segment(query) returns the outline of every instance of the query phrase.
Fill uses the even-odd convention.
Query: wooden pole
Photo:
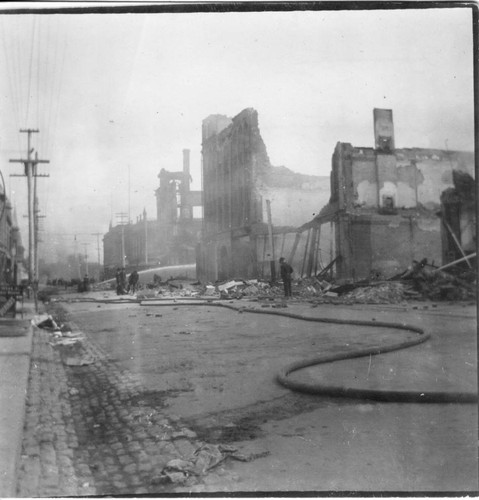
[[[297,247],[302,234],[303,233],[297,232],[295,236],[295,239],[292,250],[289,256],[288,262],[289,262],[291,266],[292,264]]]
[[[275,258],[273,235],[272,224],[271,208],[271,204],[270,200],[266,200],[267,213],[268,223],[268,232],[270,244],[270,261],[271,277],[271,281],[276,281]]]
[[[443,223],[451,235],[457,247],[464,258],[466,257],[466,255],[459,242],[454,232],[450,226],[444,218],[442,219]],[[471,269],[472,267],[470,263],[469,263],[468,259],[465,259],[467,264]]]
[[[303,277],[303,275],[308,249],[310,238],[311,233],[311,229],[308,230],[307,238],[305,246],[305,249],[302,262],[301,271],[301,275],[299,276]]]

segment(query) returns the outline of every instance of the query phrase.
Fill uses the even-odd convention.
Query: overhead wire
[[[5,16],[1,16],[2,30],[2,46],[4,55],[9,91],[9,99],[13,113],[15,124],[18,130],[20,127],[20,114],[18,92],[18,87],[15,82],[14,76],[15,74],[14,61],[12,60],[11,51],[8,50],[6,36]],[[18,147],[20,151],[20,139],[17,133]]]
[[[41,82],[40,74],[40,70],[42,65],[40,64],[41,48],[41,26],[42,22],[40,17],[38,23],[38,40],[36,46],[37,51],[36,62],[36,123],[38,128],[40,124],[40,80]]]
[[[57,22],[56,26],[54,56],[53,69],[54,79],[51,86],[51,94],[52,98],[49,105],[47,126],[48,132],[48,137],[47,149],[49,156],[53,153],[57,137],[58,123],[58,119],[63,87],[63,74],[66,56],[67,46],[66,34],[61,30],[62,36],[60,36],[59,24]],[[47,188],[45,199],[45,211],[48,212],[50,190]],[[62,47],[60,62],[59,56],[58,46]],[[52,105],[54,101],[55,106]]]
[[[32,70],[33,58],[35,38],[36,24],[37,19],[34,15],[32,22],[32,33],[31,40],[30,57],[28,75],[28,83],[27,100],[26,98],[27,105],[25,117],[25,123],[27,127],[28,125],[30,106],[31,92]]]
[[[45,128],[46,132],[44,137],[46,149],[46,154],[50,156],[51,150],[50,151],[51,133],[51,119],[54,99],[55,91],[56,69],[56,65],[58,45],[58,26],[53,18],[50,24],[51,32],[50,30],[49,35],[48,48],[48,57],[47,61],[49,70],[50,77],[46,99],[46,109],[44,110],[45,124]],[[54,49],[51,49],[52,45]]]
[[[23,97],[24,93],[24,85],[23,70],[24,66],[21,55],[22,55],[20,39],[19,33],[24,33],[25,31],[23,27],[20,23],[21,18],[19,16],[15,18],[16,23],[15,31],[11,38],[13,41],[14,48],[13,52],[14,64],[14,71],[13,75],[16,79],[16,87],[18,90],[19,119],[20,122],[23,118],[24,114],[24,101]],[[18,139],[20,143],[20,136],[18,133]],[[18,128],[19,129],[22,124],[20,124]]]
[[[15,50],[12,50],[12,43],[7,44],[7,40],[14,40],[15,37],[7,36],[7,32],[11,31],[12,22],[7,26],[6,19],[12,21],[10,17],[1,16],[2,43],[5,65],[6,80],[8,84],[7,99],[10,106],[10,115],[12,118],[12,125],[15,126],[17,131],[20,129],[20,119],[21,121],[18,81],[18,67],[15,67],[16,55]],[[8,192],[6,185],[5,188],[8,193],[8,198],[14,203],[15,211],[17,203],[12,201],[13,196],[12,189],[12,178],[8,175],[5,177],[8,182]],[[19,152],[21,151],[20,133],[15,133],[17,147]]]
[[[55,145],[57,136],[56,132],[58,127],[58,122],[60,106],[63,89],[64,76],[64,72],[68,42],[65,32],[63,32],[63,39],[61,44],[62,48],[62,52],[60,62],[60,66],[57,79],[58,85],[55,90],[56,90],[55,108],[53,124],[53,129],[54,133],[52,134],[51,147],[53,148]]]

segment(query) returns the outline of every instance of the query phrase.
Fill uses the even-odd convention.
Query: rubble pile
[[[378,275],[371,279],[353,283],[337,284],[334,280],[326,281],[321,276],[295,279],[292,284],[293,298],[322,303],[340,303],[387,304],[402,303],[408,300],[470,300],[476,297],[477,276],[474,269],[447,266],[447,272],[428,263],[426,258],[419,262],[415,261],[403,272],[391,278],[378,280]],[[236,278],[214,283],[204,283],[170,278],[166,281],[155,280],[155,282],[142,285],[136,295],[137,298],[196,298],[262,300],[273,300],[285,297],[282,282],[272,283],[266,280],[256,279],[245,280]],[[115,288],[114,284],[102,285],[108,288]]]
[[[418,296],[432,300],[451,300],[451,301],[476,299],[476,284],[475,273],[472,271],[465,273],[454,274],[435,269],[430,269],[425,266],[421,268],[416,267],[410,274],[403,279],[403,281],[411,283],[413,289]]]
[[[378,283],[371,286],[359,287],[343,295],[342,298],[348,301],[352,301],[358,303],[372,304],[393,303],[400,303],[405,301],[405,292],[407,292],[407,286],[400,282],[385,282],[383,283]]]

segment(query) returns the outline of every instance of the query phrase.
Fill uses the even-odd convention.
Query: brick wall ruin
[[[375,110],[374,117],[381,120],[379,125],[375,120],[376,148],[359,148],[347,143],[338,143],[333,154],[331,181],[331,205],[336,205],[336,255],[342,256],[337,265],[337,278],[359,280],[375,275],[391,276],[407,268],[413,260],[420,260],[426,257],[430,263],[442,264],[443,252],[441,241],[441,218],[437,216],[441,206],[441,193],[454,186],[453,173],[458,171],[474,176],[474,153],[415,148],[394,149],[394,129],[392,123],[392,112],[388,110]]]
[[[198,255],[198,279],[212,281],[231,277],[254,278],[270,278],[273,271],[270,262],[276,262],[281,255],[288,255],[294,243],[296,228],[316,214],[329,198],[329,178],[298,174],[284,167],[272,166],[259,130],[257,111],[248,107],[232,119],[222,115],[211,115],[203,121],[203,143],[204,229],[202,243]],[[268,217],[268,201],[271,215],[273,241],[269,238]]]

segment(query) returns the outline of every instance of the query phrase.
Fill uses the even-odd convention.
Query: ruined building
[[[156,266],[158,262],[158,229],[156,220],[149,220],[145,209],[142,215],[138,217],[135,223],[128,222],[111,227],[103,238],[104,264],[104,279],[113,278],[117,268],[122,266],[122,254],[123,252],[125,266],[129,271],[135,269],[144,269]]]
[[[444,264],[453,262],[466,256],[476,252],[476,204],[475,193],[476,185],[472,176],[465,172],[457,170],[453,170],[452,174],[453,187],[447,188],[441,195],[441,210],[440,215],[442,219],[442,260]],[[469,259],[461,264],[464,267],[471,267],[475,260]]]
[[[190,172],[189,149],[184,149],[183,154],[183,167],[182,171],[172,172],[162,169],[159,174],[160,185],[155,191],[157,210],[157,219],[148,220],[146,210],[137,219],[135,223],[129,222],[111,227],[108,233],[104,234],[104,270],[105,278],[110,278],[114,276],[116,268],[122,265],[122,252],[124,252],[124,260],[127,271],[170,265],[195,263],[196,247],[201,232],[202,222],[201,191],[191,191],[190,186],[191,179]]]
[[[462,194],[463,215],[458,215],[459,197],[454,181],[455,177],[466,173],[471,180],[474,173],[474,153],[431,149],[409,148],[396,149],[392,111],[385,109],[373,109],[375,147],[354,147],[350,144],[338,142],[332,158],[331,187],[331,198],[329,203],[308,226],[320,227],[325,223],[333,222],[335,237],[336,279],[357,280],[378,276],[389,277],[406,269],[412,262],[427,258],[429,263],[440,264],[475,248],[474,189],[469,189],[466,195]],[[441,213],[441,194],[449,189],[456,190],[443,200],[443,209]],[[456,219],[452,224],[446,224],[442,212],[450,219]],[[443,250],[443,240],[448,242],[448,251]],[[445,255],[453,248],[453,254]]]
[[[316,213],[326,203],[329,196],[329,178],[295,173],[284,167],[271,166],[259,129],[257,112],[253,109],[245,109],[232,119],[222,115],[211,115],[203,121],[202,136],[204,207],[204,217],[202,241],[198,249],[197,263],[198,279],[211,281],[227,279],[231,277],[246,278],[270,278],[276,274],[277,262],[280,256],[289,257],[294,244],[297,228]],[[301,266],[300,261],[292,261],[293,267]]]
[[[157,200],[157,216],[159,251],[159,259],[162,265],[193,264],[196,258],[196,246],[200,237],[202,226],[202,192],[190,190],[191,177],[190,172],[190,153],[189,149],[183,149],[183,167],[182,171],[171,172],[164,169],[159,172],[160,186],[155,192]]]

